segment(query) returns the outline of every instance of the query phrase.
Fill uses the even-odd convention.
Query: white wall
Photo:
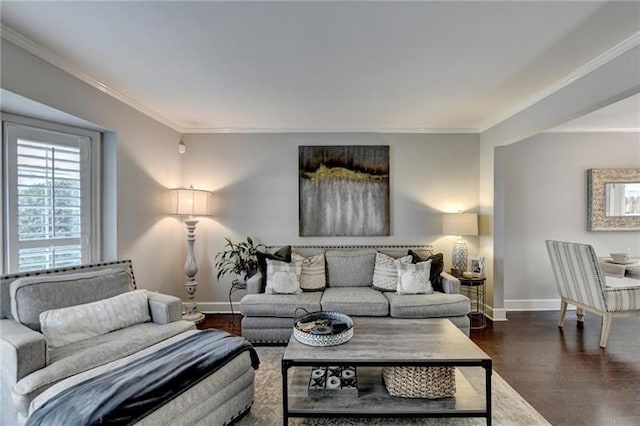
[[[177,151],[177,146],[180,136],[177,132],[133,109],[7,41],[2,38],[1,51],[2,71],[1,88],[82,119],[114,132],[117,136],[117,257],[133,259],[138,286],[184,297],[182,265],[184,261],[185,239],[184,227],[177,219],[166,216],[168,196],[167,188],[181,185],[181,159]]]
[[[496,157],[496,165],[503,168],[504,194],[496,193],[496,198],[504,198],[504,301],[506,309],[559,309],[559,300],[544,243],[545,239],[552,239],[591,244],[599,255],[606,255],[613,251],[625,251],[628,247],[636,254],[640,254],[640,231],[612,232],[587,232],[587,168],[640,168],[640,133],[544,133],[511,145],[498,148],[500,152]]]
[[[231,277],[216,281],[213,266],[215,253],[222,249],[225,235],[235,240],[250,236],[270,245],[299,244],[387,244],[430,243],[445,254],[446,267],[450,267],[450,251],[455,237],[442,237],[441,232],[441,212],[446,211],[477,211],[478,175],[478,135],[379,134],[189,134],[182,137],[188,148],[184,159],[183,184],[214,190],[218,208],[213,217],[201,220],[197,230],[196,256],[200,264],[198,302],[218,302],[203,309],[228,310],[226,299]],[[391,237],[361,237],[339,238],[298,236],[298,145],[371,145],[375,144],[390,145],[390,157]],[[469,238],[470,254],[477,254],[477,238]]]

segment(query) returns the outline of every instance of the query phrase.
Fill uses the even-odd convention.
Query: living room
[[[455,236],[442,233],[442,213],[467,212],[479,214],[479,236],[464,236],[470,256],[484,256],[487,293],[486,313],[494,330],[507,330],[520,314],[529,321],[552,318],[550,333],[553,337],[560,299],[544,242],[548,239],[590,243],[601,257],[622,249],[640,255],[640,232],[587,232],[587,169],[637,169],[640,162],[640,46],[640,8],[635,2],[493,3],[321,3],[223,2],[144,4],[126,3],[2,3],[2,116],[21,116],[92,130],[102,134],[101,255],[93,260],[133,259],[138,286],[186,300],[184,263],[187,256],[186,229],[180,218],[170,214],[169,189],[190,186],[212,192],[211,216],[198,218],[194,256],[198,265],[196,301],[200,311],[210,315],[230,313],[228,295],[233,275],[217,280],[213,257],[224,248],[225,236],[239,242],[248,236],[265,245],[429,245],[444,256],[445,272],[451,268]],[[301,237],[298,228],[298,146],[389,146],[390,235],[386,236]],[[596,342],[587,355],[609,363],[615,355],[632,364],[625,374],[638,375],[637,343],[625,338],[624,330],[637,329],[638,318],[615,319],[606,351],[601,353]],[[588,317],[584,332],[599,336],[599,319]],[[624,418],[633,424],[631,412],[637,405],[627,404]],[[237,313],[242,292],[233,295]],[[10,272],[3,252],[3,274]],[[3,213],[3,251],[7,244]]]

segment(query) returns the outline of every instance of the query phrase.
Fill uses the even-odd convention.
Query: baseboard
[[[197,303],[198,309],[200,312],[208,314],[230,314],[231,310],[228,302],[204,302],[200,303]],[[233,312],[237,314],[240,312],[240,302],[233,302]]]
[[[505,311],[560,311],[560,299],[511,299],[504,301]],[[575,306],[569,305],[567,310],[575,310]]]
[[[506,316],[506,310],[502,308],[494,308],[490,306],[486,305],[485,306],[485,316],[486,316],[490,319],[495,322],[502,321],[508,321],[507,317]]]

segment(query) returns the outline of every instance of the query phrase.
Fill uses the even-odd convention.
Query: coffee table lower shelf
[[[288,413],[285,417],[366,417],[370,418],[383,417],[389,418],[416,417],[487,417],[487,407],[485,399],[470,384],[460,371],[456,368],[456,397],[437,399],[417,399],[394,397],[389,394],[382,381],[381,367],[357,367],[359,393],[359,397],[325,397],[316,399],[309,398],[307,389],[311,367],[292,367],[291,372],[291,381],[288,387]]]

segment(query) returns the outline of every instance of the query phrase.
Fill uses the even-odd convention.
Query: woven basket
[[[382,371],[384,381],[387,389],[392,396],[408,398],[424,398],[433,399],[451,397],[455,395],[456,388],[455,379],[455,367],[385,367]]]

